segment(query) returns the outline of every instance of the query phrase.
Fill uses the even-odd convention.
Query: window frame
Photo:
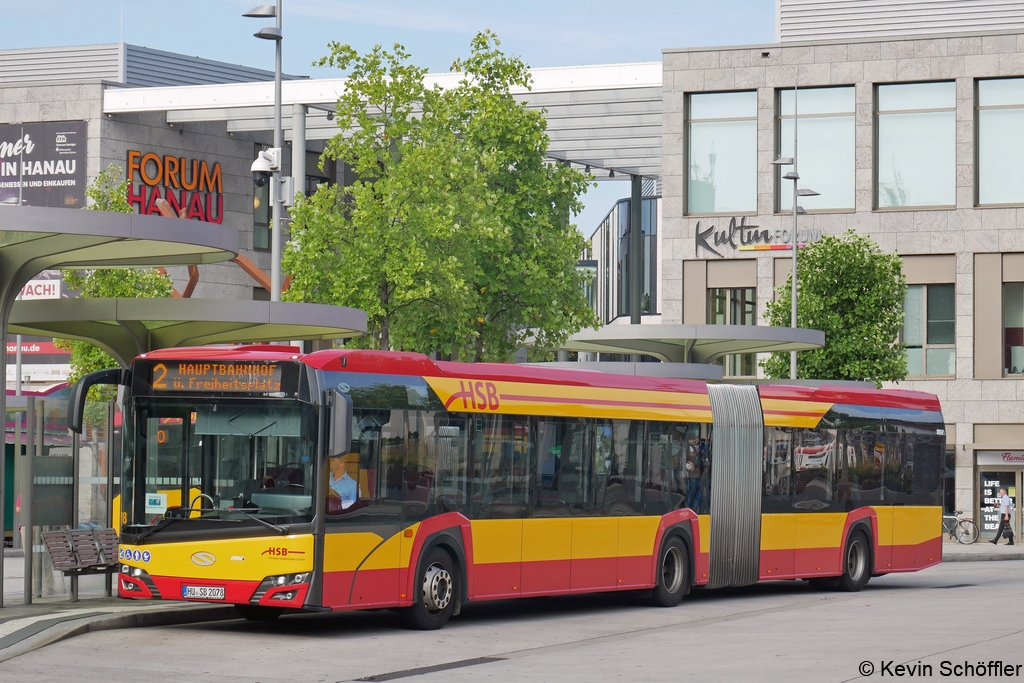
[[[755,205],[753,209],[748,211],[702,212],[691,212],[689,208],[690,156],[690,126],[693,121],[691,117],[691,101],[693,96],[742,93],[754,93],[755,99],[755,112],[753,117],[737,117],[696,119],[700,123],[753,121],[756,132],[758,120],[757,97],[757,89],[746,89],[734,90],[716,90],[689,92],[684,94],[682,143],[683,151],[682,167],[683,175],[683,215],[687,217],[710,217],[723,216],[727,217],[758,216],[757,197],[757,177],[759,173],[757,166],[757,147],[755,139],[754,157],[755,183]]]
[[[884,114],[902,114],[952,112],[954,116],[954,152],[956,143],[956,99],[954,94],[954,105],[950,108],[914,109],[880,112],[879,107],[879,90],[884,87],[940,83],[953,83],[955,88],[956,79],[944,79],[932,80],[927,80],[874,83],[872,89],[872,212],[889,212],[935,210],[956,210],[956,197],[954,193],[953,204],[931,205],[913,205],[893,207],[879,207],[879,163],[880,159],[879,146],[880,116]],[[954,156],[954,180],[956,176]]]
[[[853,124],[855,137],[854,144],[854,167],[853,171],[854,199],[854,206],[847,208],[829,208],[807,209],[806,214],[832,214],[853,213],[857,212],[856,203],[856,124],[856,84],[848,85],[833,85],[798,88],[802,91],[807,90],[838,89],[849,88],[854,91],[854,107],[851,113],[842,113],[811,114],[802,116],[797,115],[800,120],[809,119],[849,117],[853,119]],[[795,88],[776,88],[774,106],[774,142],[776,159],[782,156],[782,121],[796,117],[783,114],[782,107],[783,92],[791,92]],[[773,210],[776,215],[791,215],[792,209],[781,209],[781,195],[783,188],[784,172],[788,172],[784,167],[776,165],[773,169],[774,187],[774,205]]]
[[[978,208],[1015,208],[1024,207],[1024,196],[1020,202],[1000,203],[982,203],[980,198],[981,184],[980,153],[981,111],[1008,110],[1019,110],[1024,111],[1024,103],[1017,105],[990,105],[982,107],[980,103],[980,84],[984,81],[1002,81],[1015,80],[1024,82],[1024,76],[1010,76],[1008,77],[997,77],[975,78],[972,85],[973,107],[973,127],[972,131],[973,153],[973,207]]]
[[[707,287],[706,292],[706,316],[707,324],[717,324],[747,326],[746,323],[733,323],[732,320],[743,317],[743,311],[738,312],[734,310],[734,305],[742,305],[747,302],[752,302],[753,308],[752,325],[757,326],[757,287],[732,287],[728,288],[714,287]],[[723,369],[723,377],[730,378],[749,378],[757,376],[757,353],[748,354],[727,354],[720,357],[711,362],[717,364],[721,361]],[[725,323],[719,323],[711,320],[714,310],[715,292],[726,292],[725,299],[726,303],[724,313]],[[743,361],[743,357],[753,357],[753,374],[735,374],[730,371],[732,367],[738,367]],[[734,293],[738,290],[744,290],[752,293],[752,299],[741,297],[737,298]]]
[[[956,296],[956,286],[952,283],[922,283],[920,284],[908,284],[908,293],[910,287],[922,287],[922,293],[921,306],[922,310],[921,321],[922,326],[921,333],[922,343],[920,347],[915,346],[912,348],[921,348],[923,374],[910,374],[908,369],[907,379],[947,379],[956,377],[956,312],[955,308]],[[954,309],[952,322],[954,327],[953,334],[954,342],[950,344],[932,344],[928,342],[928,289],[936,286],[953,288]],[[950,374],[928,374],[927,355],[928,349],[939,349],[953,349],[954,355],[954,372]],[[905,323],[900,329],[900,342],[904,344],[905,349],[911,348],[905,343]]]

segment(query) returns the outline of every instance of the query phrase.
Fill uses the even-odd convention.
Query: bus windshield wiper
[[[230,508],[224,511],[227,512],[236,512],[241,514],[248,518],[256,521],[270,528],[275,530],[282,535],[285,535],[289,532],[287,528],[269,522],[247,512],[246,509],[234,508]],[[248,508],[248,510],[259,510],[259,508]]]
[[[145,538],[158,531],[165,529],[175,522],[185,518],[177,517],[166,517],[159,522],[140,535],[135,541],[134,544],[140,544]]]

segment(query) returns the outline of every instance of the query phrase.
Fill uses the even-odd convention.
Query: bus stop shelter
[[[230,226],[156,216],[88,211],[44,207],[0,206],[0,337],[6,340],[9,315],[21,288],[34,276],[46,269],[79,269],[187,265],[218,262],[235,258],[238,248],[238,232]],[[0,529],[4,528],[4,490],[0,486]],[[0,415],[6,415],[6,391],[0,393]],[[6,377],[6,353],[0,356],[0,376]],[[0,457],[0,482],[4,481],[4,462]],[[0,552],[0,575],[3,575],[3,554]]]
[[[367,316],[363,310],[320,304],[260,301],[231,301],[208,299],[139,299],[107,298],[103,299],[66,299],[19,301],[13,306],[9,326],[10,332],[83,340],[102,348],[124,368],[137,355],[161,348],[227,343],[266,342],[280,340],[326,340],[362,335],[367,329]]]
[[[561,347],[566,350],[611,354],[637,354],[653,356],[666,363],[712,363],[723,356],[732,354],[801,351],[823,348],[825,344],[825,332],[811,329],[767,326],[669,324],[648,324],[644,325],[609,325],[596,330],[584,330],[572,336]]]

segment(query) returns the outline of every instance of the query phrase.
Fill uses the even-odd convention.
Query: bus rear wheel
[[[665,540],[659,558],[657,574],[657,583],[651,595],[651,601],[655,606],[672,607],[678,605],[686,593],[689,585],[689,567],[685,545],[677,536]]]
[[[400,611],[401,619],[407,627],[419,630],[433,630],[441,628],[453,614],[458,598],[458,576],[456,564],[448,553],[439,547],[431,551],[422,564],[422,568],[414,586],[414,590],[419,590],[419,594],[415,596],[413,605]]]
[[[847,542],[844,554],[843,573],[839,579],[838,586],[840,590],[848,592],[858,592],[867,584],[871,574],[869,545],[866,535],[859,530],[851,534]]]

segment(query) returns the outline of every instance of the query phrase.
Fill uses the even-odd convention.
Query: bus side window
[[[762,512],[787,512],[791,510],[792,464],[795,429],[787,427],[765,427],[765,434],[763,470]]]
[[[606,449],[602,454],[605,458],[599,463],[600,456],[595,452],[595,466],[601,465],[607,468],[607,473],[602,477],[595,477],[595,502],[602,514],[609,515],[640,514],[642,510],[641,488],[642,482],[643,447],[644,423],[639,421],[614,420],[601,422],[602,438],[611,448],[610,458]]]
[[[529,499],[529,469],[532,452],[535,446],[532,436],[531,418],[519,416],[497,415],[483,415],[476,418],[473,461],[474,481],[472,507],[475,519],[518,518],[525,516]]]
[[[644,513],[650,515],[662,515],[672,510],[682,507],[684,496],[680,474],[684,473],[685,453],[686,444],[685,440],[686,426],[665,422],[648,422],[646,436],[646,464],[643,488],[644,506]]]
[[[581,510],[585,502],[584,495],[583,478],[585,422],[579,418],[546,417],[538,419],[537,432],[538,447],[535,454],[533,507],[535,516],[572,516],[576,510]]]
[[[794,447],[793,456],[794,478],[793,507],[800,510],[817,511],[831,507],[833,498],[833,474],[837,457],[836,451],[839,446],[837,430],[825,429],[804,429],[796,431],[798,440]]]

